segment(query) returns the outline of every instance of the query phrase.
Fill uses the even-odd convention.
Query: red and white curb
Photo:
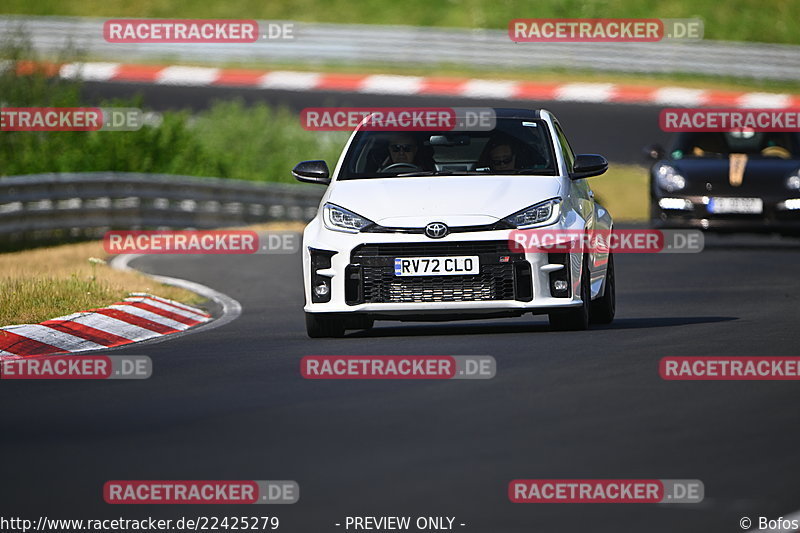
[[[211,315],[200,309],[146,293],[131,293],[130,297],[104,308],[94,309],[48,320],[39,324],[14,325],[0,328],[0,359],[14,358],[105,349],[176,333],[211,320]]]
[[[153,343],[223,326],[239,317],[242,311],[241,305],[237,300],[199,283],[177,278],[146,274],[150,278],[163,284],[180,287],[200,295],[214,302],[221,310],[220,315],[212,320],[212,316],[200,309],[146,293],[131,293],[130,297],[107,307],[73,314],[53,319],[37,324],[15,325],[0,328],[0,360],[45,355],[108,349],[137,342]],[[113,268],[123,271],[133,270],[127,263],[142,255],[122,254],[114,257],[108,264]]]
[[[103,62],[86,62],[50,66],[51,73],[66,79],[107,82],[131,82],[173,86],[206,86],[243,87],[299,91],[334,91],[370,94],[455,96],[479,99],[493,99],[642,104],[695,107],[702,106],[756,108],[787,108],[800,107],[800,95],[759,92],[744,92],[696,89],[681,87],[660,87],[606,83],[552,83],[395,75],[373,75],[249,69],[226,69],[186,66],[159,66]]]

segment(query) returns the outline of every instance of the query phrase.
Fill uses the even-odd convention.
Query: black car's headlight
[[[505,218],[502,220],[519,229],[526,229],[535,227],[546,226],[554,223],[559,220],[561,200],[559,197],[532,205]]]
[[[373,222],[357,214],[331,203],[326,203],[323,208],[323,220],[326,227],[331,230],[352,233],[357,233],[367,226],[373,224]]]
[[[686,184],[685,178],[673,167],[667,164],[662,163],[654,169],[654,174],[657,184],[660,188],[669,192],[679,191],[685,188]]]

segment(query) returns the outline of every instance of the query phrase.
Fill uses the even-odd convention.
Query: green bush
[[[198,137],[204,150],[224,167],[224,177],[260,181],[294,181],[289,171],[298,161],[310,159],[324,159],[333,167],[347,138],[347,133],[337,132],[317,132],[307,131],[302,128],[298,116],[285,108],[275,109],[263,104],[247,107],[241,100],[216,102],[209,110],[198,115],[192,125],[192,130]]]
[[[146,125],[137,131],[47,132],[0,132],[0,175],[20,175],[36,173],[106,171],[159,173],[243,179],[257,181],[292,181],[290,170],[297,162],[304,159],[325,159],[333,166],[347,137],[345,133],[310,132],[303,129],[297,116],[285,108],[274,109],[262,103],[248,108],[242,101],[222,101],[193,116],[188,112],[165,111],[159,125]],[[86,105],[105,107],[142,107],[141,98],[88,103],[81,100],[80,83],[49,77],[42,70],[24,76],[17,74],[17,64],[34,57],[23,39],[8,45],[3,55],[11,60],[13,66],[0,74],[0,104],[4,107],[75,107]]]

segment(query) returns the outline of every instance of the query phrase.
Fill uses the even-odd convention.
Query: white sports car
[[[307,332],[310,337],[341,337],[347,329],[369,329],[376,320],[447,320],[517,316],[527,313],[546,314],[555,329],[583,330],[591,323],[611,323],[615,313],[614,263],[609,251],[541,252],[514,246],[512,232],[534,228],[574,231],[612,230],[612,217],[594,198],[586,178],[604,173],[609,163],[600,155],[575,155],[555,117],[545,110],[495,109],[494,129],[477,131],[369,131],[359,128],[352,134],[332,175],[324,161],[302,161],[292,171],[299,181],[328,185],[317,215],[305,229],[302,248]]]

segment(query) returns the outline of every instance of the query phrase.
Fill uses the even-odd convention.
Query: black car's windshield
[[[800,158],[800,140],[796,133],[782,132],[745,132],[707,132],[687,133],[679,135],[671,153],[673,159],[692,158],[714,158],[725,157],[732,153],[746,154],[750,156],[784,158],[782,159]]]
[[[410,132],[362,131],[357,133],[346,156],[339,180],[392,177],[507,174],[556,175],[556,167],[553,149],[546,123],[540,119],[499,118],[491,131],[438,131]]]

